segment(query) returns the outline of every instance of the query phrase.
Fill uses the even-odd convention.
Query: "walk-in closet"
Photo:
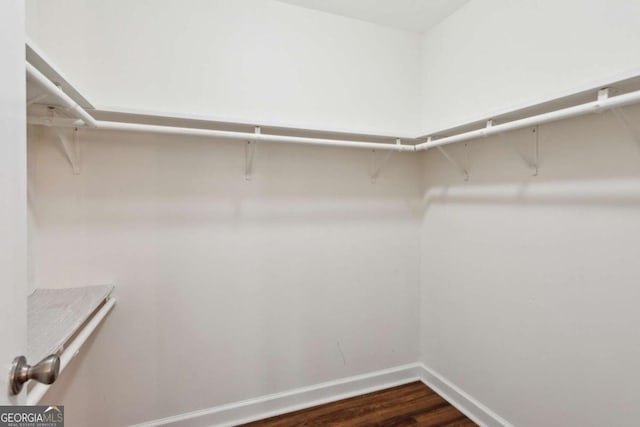
[[[636,426],[640,419],[640,315],[636,305],[640,290],[640,0],[3,0],[0,4],[0,236],[0,357],[4,367],[0,377],[0,425],[20,427],[30,413],[56,427],[365,426]]]

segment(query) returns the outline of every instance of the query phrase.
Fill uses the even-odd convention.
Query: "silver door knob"
[[[30,380],[34,380],[44,384],[52,384],[58,377],[60,369],[60,357],[54,354],[47,357],[34,366],[28,365],[25,356],[20,356],[16,357],[13,362],[10,374],[10,384],[13,395],[19,394],[24,384]]]

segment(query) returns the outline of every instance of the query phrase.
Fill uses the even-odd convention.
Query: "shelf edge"
[[[79,353],[81,348],[87,340],[104,319],[114,306],[116,302],[115,297],[106,297],[105,303],[79,332],[73,340],[66,346],[60,355],[60,375],[66,367]],[[37,383],[28,391],[26,405],[34,405],[38,404],[49,388],[49,385]]]

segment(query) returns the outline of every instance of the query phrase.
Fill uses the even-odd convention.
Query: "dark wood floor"
[[[477,425],[420,381],[408,384],[331,403],[330,403],[247,424],[244,426],[259,427],[322,426],[377,426],[381,427],[400,426],[446,426],[450,427],[473,426]]]

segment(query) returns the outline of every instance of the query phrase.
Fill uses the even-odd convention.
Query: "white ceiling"
[[[382,25],[420,33],[425,32],[471,0],[280,0],[287,3],[370,22]]]

